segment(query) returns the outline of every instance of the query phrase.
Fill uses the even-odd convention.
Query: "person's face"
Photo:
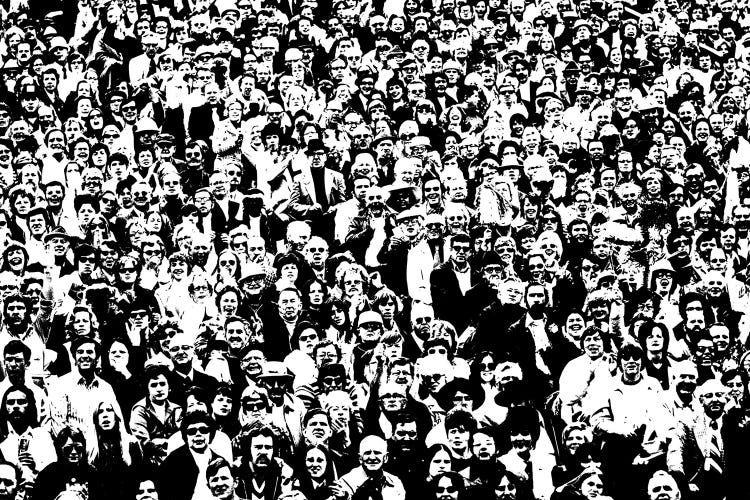
[[[565,442],[566,447],[572,455],[579,449],[581,445],[585,444],[587,441],[585,433],[581,430],[574,430],[570,432]]]
[[[9,375],[17,377],[25,373],[26,365],[23,355],[19,353],[20,354],[9,354],[4,357],[4,364],[6,371]]]
[[[729,330],[725,327],[721,326],[714,326],[709,331],[715,347],[718,352],[725,352],[729,348],[730,338]]]
[[[429,472],[432,477],[442,472],[446,472],[451,470],[452,463],[450,455],[444,450],[440,450],[435,454],[430,462]]]
[[[648,482],[648,494],[650,500],[676,500],[681,497],[676,483],[671,478],[659,477]]]
[[[662,352],[665,344],[664,334],[660,328],[653,328],[650,334],[646,338],[646,348],[648,352],[657,353]]]
[[[459,492],[457,487],[453,485],[452,480],[448,477],[441,477],[436,486],[436,500],[457,500]]]
[[[451,448],[455,450],[463,450],[467,448],[469,444],[469,441],[471,436],[470,432],[462,427],[455,427],[457,428],[452,428],[447,432],[448,436],[448,443]]]
[[[78,336],[84,336],[89,334],[91,330],[91,319],[89,313],[86,311],[80,311],[75,313],[72,324],[74,333]]]
[[[137,492],[135,496],[136,500],[158,500],[158,494],[154,482],[150,480],[140,482],[138,486]]]
[[[82,442],[73,440],[72,438],[68,438],[68,440],[63,444],[62,449],[63,458],[67,463],[72,464],[78,464],[84,459],[85,455],[85,446]]]
[[[153,401],[158,402],[162,402],[166,400],[168,396],[169,392],[169,387],[167,379],[164,375],[159,375],[159,376],[148,381],[147,387],[149,398]]]
[[[17,420],[26,415],[28,408],[29,402],[26,394],[20,391],[15,391],[11,390],[7,395],[6,400],[6,410],[8,414],[8,418],[12,420]]]
[[[387,460],[387,453],[382,449],[377,446],[370,446],[360,451],[360,462],[367,473],[375,473],[381,471]]]
[[[633,354],[629,354],[624,356],[620,362],[620,367],[622,372],[625,377],[631,380],[636,379],[639,375],[641,371],[642,367],[642,362],[640,358]]]
[[[319,481],[323,476],[327,467],[327,460],[325,455],[320,449],[311,449],[307,454],[305,458],[305,465],[312,478]]]
[[[197,453],[202,453],[206,451],[210,442],[210,428],[204,423],[195,423],[189,425],[186,429],[186,439],[188,447],[193,451]]]
[[[594,474],[585,479],[581,485],[581,491],[585,498],[589,499],[598,498],[602,494],[603,490],[603,484],[601,479],[598,475]]]
[[[214,473],[208,480],[208,487],[215,499],[227,500],[233,498],[234,494],[235,482],[231,472],[230,467],[223,467]]]
[[[528,432],[521,432],[516,434],[511,434],[510,438],[512,447],[519,455],[523,457],[527,457],[533,447],[533,440],[531,436]]]
[[[178,366],[185,366],[192,361],[194,347],[185,340],[187,339],[174,338],[169,345],[169,352],[171,360]]]
[[[604,350],[604,344],[600,334],[596,334],[588,335],[585,339],[583,343],[583,347],[584,351],[589,357],[593,359],[597,359],[603,354]]]
[[[305,428],[305,436],[310,443],[324,443],[331,437],[332,433],[328,415],[316,414],[308,422]]]
[[[517,489],[515,485],[505,476],[495,488],[494,492],[496,500],[516,500],[517,496]]]
[[[117,423],[117,415],[113,407],[109,404],[104,404],[101,408],[98,417],[98,424],[102,431],[108,431],[112,430],[116,427]]]

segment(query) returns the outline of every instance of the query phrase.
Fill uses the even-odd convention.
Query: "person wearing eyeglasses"
[[[168,455],[159,469],[161,498],[168,500],[187,500],[213,497],[205,480],[209,464],[214,460],[223,458],[211,449],[210,445],[214,438],[216,430],[215,423],[208,413],[196,410],[188,413],[183,417],[180,429],[185,444]]]
[[[467,233],[457,233],[450,238],[450,257],[448,261],[436,267],[430,274],[431,292],[435,314],[437,318],[448,321],[455,327],[457,332],[463,332],[471,319],[468,314],[468,308],[464,307],[466,300],[467,293],[473,286],[477,285],[477,279],[472,270],[468,259],[472,254],[472,241]]]
[[[169,380],[170,386],[170,399],[181,406],[185,404],[188,389],[195,386],[199,387],[208,392],[212,392],[218,383],[215,378],[200,371],[194,368],[195,355],[194,340],[188,335],[180,331],[169,340],[168,352],[173,366]]]

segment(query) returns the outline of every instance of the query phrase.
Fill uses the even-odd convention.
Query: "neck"
[[[92,369],[80,370],[79,368],[79,373],[84,380],[88,382],[90,382],[94,379],[95,375],[95,371]]]
[[[174,368],[176,372],[178,372],[184,375],[186,375],[190,372],[191,366],[189,363],[187,363],[183,365],[179,365],[175,364]]]
[[[9,422],[16,433],[20,435],[27,431],[29,429],[29,425],[24,417],[22,419],[14,421],[15,420],[9,420]]]

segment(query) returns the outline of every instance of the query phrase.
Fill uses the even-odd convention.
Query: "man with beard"
[[[459,333],[464,331],[472,318],[466,314],[468,309],[465,304],[467,292],[475,285],[477,280],[473,276],[469,260],[472,249],[472,241],[467,233],[459,233],[452,236],[450,242],[450,260],[436,267],[430,275],[431,293],[435,314],[438,319],[449,321]]]
[[[526,288],[524,296],[527,311],[525,316],[509,327],[506,334],[496,342],[501,352],[505,352],[510,360],[516,361],[529,378],[538,377],[548,383],[553,383],[558,380],[563,369],[569,361],[578,355],[579,350],[568,340],[564,336],[559,328],[551,328],[552,322],[547,314],[549,307],[549,293],[547,287],[542,284],[529,283]]]
[[[667,240],[668,260],[677,274],[677,281],[679,285],[684,286],[698,282],[700,278],[693,267],[691,257],[691,252],[692,240],[689,233],[682,229],[676,229],[668,235]]]
[[[98,341],[86,336],[74,338],[70,349],[76,367],[69,373],[59,377],[57,381],[51,384],[49,391],[50,397],[50,427],[54,436],[66,425],[75,425],[84,432],[93,431],[91,417],[100,404],[105,403],[110,404],[117,414],[122,413],[111,385],[98,376],[96,372],[101,347]]]
[[[10,439],[6,439],[0,447],[4,458],[19,465],[25,477],[33,477],[36,471],[40,470],[53,461],[56,454],[54,445],[48,431],[40,426],[40,421],[34,401],[36,391],[22,384],[17,386],[10,387],[4,394],[3,401],[0,412],[7,424]]]
[[[284,475],[290,475],[289,467],[278,457],[279,452],[276,435],[272,429],[262,425],[250,431],[246,438],[247,442],[247,453],[243,453],[238,470],[238,485],[236,489],[237,495],[241,498],[261,500],[276,500],[282,493]]]
[[[36,329],[31,319],[31,304],[27,297],[11,293],[3,302],[3,325],[0,331],[0,349],[4,349],[6,345],[15,340],[23,341],[31,351],[29,369],[31,376],[42,376],[45,366],[45,359],[54,354],[47,350],[41,332]],[[45,327],[48,327],[49,319],[48,313],[40,318]]]
[[[255,235],[262,237],[265,245],[269,251],[276,250],[272,247],[280,236],[277,236],[279,229],[277,226],[280,222],[277,215],[269,210],[264,206],[263,193],[260,189],[253,188],[248,191],[246,196],[242,199],[240,211],[242,222],[248,228],[250,236]]]
[[[214,421],[207,412],[194,410],[186,414],[181,423],[180,430],[185,444],[176,449],[168,455],[159,469],[161,495],[168,500],[190,500],[194,498],[208,498],[211,493],[205,479],[208,466],[212,461],[221,458],[210,447],[216,432],[216,426]]]
[[[627,343],[619,350],[617,360],[619,372],[612,382],[597,388],[590,395],[592,404],[590,421],[595,434],[604,440],[603,464],[606,468],[604,474],[612,479],[611,491],[620,491],[623,499],[635,497],[640,482],[633,479],[638,477],[638,468],[634,463],[638,457],[647,457],[655,453],[665,445],[668,433],[673,423],[663,404],[663,399],[658,381],[646,375],[643,369],[645,354],[637,344]]]
[[[184,407],[188,390],[192,387],[198,387],[202,389],[207,393],[211,393],[217,386],[217,380],[213,377],[195,369],[194,367],[195,355],[193,343],[188,335],[180,332],[171,337],[168,346],[168,353],[173,366],[169,381],[170,393],[170,400]]]
[[[279,430],[284,433],[293,447],[299,446],[302,438],[302,422],[306,409],[303,402],[293,394],[292,383],[293,377],[281,361],[269,361],[263,366],[263,371],[259,378],[261,387],[267,391],[270,405],[270,422]]]
[[[0,500],[15,500],[17,497],[18,489],[22,481],[22,472],[17,466],[4,460],[0,460]]]
[[[399,478],[385,471],[384,467],[388,460],[388,449],[387,442],[379,437],[370,435],[360,441],[359,452],[360,465],[340,478],[336,483],[351,500],[363,500],[369,498],[381,498],[391,500],[404,500],[406,494],[403,484]]]
[[[200,187],[208,184],[208,173],[205,167],[205,156],[203,146],[194,140],[187,143],[185,150],[185,163],[178,166],[178,172],[181,178],[183,191],[188,196],[193,196]]]
[[[28,370],[31,359],[31,351],[25,343],[17,339],[12,339],[5,347],[3,351],[3,365],[5,369],[5,379],[0,382],[0,400],[2,400],[7,391],[14,386],[26,386],[32,390],[36,406],[36,411],[37,423],[46,424],[48,416],[48,398],[44,390],[33,382]]]
[[[214,499],[221,500],[243,500],[236,494],[236,489],[238,485],[238,481],[234,474],[231,464],[223,458],[219,457],[210,461],[206,470],[206,478],[209,489]]]
[[[345,239],[343,248],[350,251],[358,262],[363,262],[370,271],[378,268],[382,265],[376,256],[387,239],[393,234],[395,223],[390,210],[385,203],[386,194],[382,187],[372,186],[365,192],[363,210],[351,222],[348,229],[348,233]]]
[[[386,465],[386,470],[398,477],[403,483],[407,497],[411,497],[419,494],[424,483],[420,475],[423,474],[426,448],[422,436],[419,432],[417,419],[413,413],[405,410],[398,413],[392,418],[393,426],[393,433],[388,440],[388,452],[389,460]]]
[[[722,432],[728,390],[718,379],[711,379],[702,384],[696,392],[703,410],[695,421],[678,425],[675,438],[670,440],[667,458],[667,464],[669,471],[685,484],[691,495],[686,498],[721,499],[725,496],[725,484],[724,473],[725,465],[723,453],[724,443]]]

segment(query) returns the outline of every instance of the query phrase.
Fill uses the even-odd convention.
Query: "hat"
[[[292,379],[293,377],[285,366],[283,362],[275,361],[270,361],[265,364],[262,374],[258,377],[263,378],[285,378]]]
[[[57,226],[52,228],[49,232],[45,234],[43,239],[44,243],[53,238],[58,237],[62,237],[69,241],[70,237],[65,229],[61,226]]]
[[[201,45],[195,50],[194,58],[197,59],[204,55],[215,56],[216,52],[213,45]]]
[[[166,134],[161,134],[157,136],[156,143],[158,145],[168,145],[170,146],[175,144],[175,138],[173,135],[164,133]]]
[[[321,139],[314,138],[309,141],[306,152],[307,156],[311,156],[315,152],[322,151],[326,153],[329,153],[329,148],[325,145]]]
[[[449,69],[454,69],[460,71],[462,70],[462,66],[459,62],[454,59],[450,59],[443,64],[443,71],[447,71]]]
[[[519,50],[515,49],[508,49],[502,57],[502,58],[505,63],[511,56],[517,56],[521,58],[523,58],[524,54]]]
[[[424,218],[424,213],[414,206],[413,208],[408,209],[401,212],[396,215],[396,222],[400,222],[407,219],[414,218]]]
[[[505,266],[506,264],[502,259],[498,253],[494,251],[489,251],[484,254],[481,263],[483,267],[494,265],[498,265]]]
[[[409,141],[410,148],[411,147],[418,146],[422,146],[431,147],[431,143],[428,137],[419,135],[421,136],[416,136]]]
[[[516,169],[522,169],[522,166],[517,154],[509,154],[503,156],[502,161],[500,165],[501,170],[518,168]]]
[[[445,219],[443,215],[435,213],[432,213],[425,216],[424,223],[425,225],[434,224],[446,225],[445,224]]]
[[[594,95],[594,92],[589,81],[583,80],[579,80],[576,90],[576,94],[587,94]]]
[[[375,148],[382,142],[386,141],[390,141],[394,143],[398,140],[395,136],[389,135],[381,135],[377,137],[371,142],[370,147],[374,149]]]
[[[156,123],[152,118],[144,117],[137,121],[135,125],[135,133],[152,132],[158,132],[159,129]]]
[[[67,49],[69,48],[67,43],[64,37],[60,36],[54,36],[50,41],[50,51],[52,51],[58,48],[62,48]]]
[[[159,37],[154,32],[150,32],[150,31],[143,34],[141,42],[142,45],[158,45],[160,41]]]
[[[404,51],[398,46],[394,46],[388,54],[388,58],[404,57],[405,55]]]
[[[266,273],[261,265],[252,261],[242,268],[244,271],[239,281],[241,283],[247,280],[252,277],[261,276],[265,277]]]
[[[590,32],[591,30],[592,32],[592,27],[588,21],[583,19],[580,19],[574,23],[574,30],[576,30],[582,27],[588,28]]]
[[[463,378],[455,378],[446,384],[436,395],[436,399],[441,408],[446,411],[450,411],[454,405],[453,401],[457,392],[468,394],[472,401],[472,409],[475,410],[483,404],[485,399],[484,391],[477,383],[473,383],[467,379]]]
[[[372,311],[364,311],[358,316],[357,327],[370,323],[376,323],[382,325],[384,324],[381,316],[378,312]]]

